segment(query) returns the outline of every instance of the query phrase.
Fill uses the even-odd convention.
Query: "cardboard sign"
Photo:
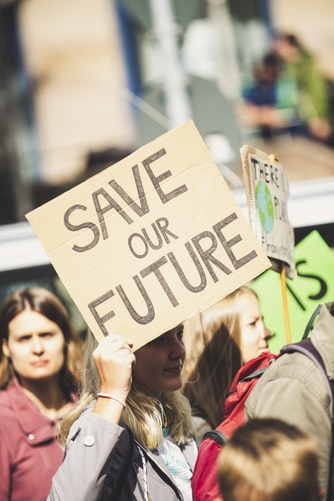
[[[262,151],[245,144],[240,150],[241,154],[248,206],[250,224],[266,254],[276,265],[280,262],[285,265],[289,276],[293,277],[295,273],[294,252],[294,231],[289,221],[287,208],[288,196],[288,182],[283,167],[275,160]]]
[[[270,267],[270,263],[251,230],[193,122],[189,121],[141,148],[129,156],[31,212],[26,216],[44,247],[57,273],[78,307],[83,317],[98,340],[111,332],[123,335],[132,340],[136,349],[175,326],[190,316],[210,305]]]
[[[293,342],[301,339],[308,321],[316,307],[321,303],[334,300],[334,254],[332,250],[317,231],[311,231],[295,248],[295,253],[297,276],[292,280],[287,279],[287,294],[291,336]],[[270,349],[276,353],[286,342],[286,338],[283,311],[281,287],[279,275],[272,270],[268,270],[252,282],[252,286],[258,293],[265,322],[276,335],[269,341]]]

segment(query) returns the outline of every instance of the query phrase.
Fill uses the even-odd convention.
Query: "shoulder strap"
[[[319,313],[321,308],[321,304],[319,304],[314,311],[309,320],[307,324],[303,335],[302,338],[303,339],[307,338],[309,333],[313,328],[315,320]]]
[[[320,370],[323,375],[324,381],[327,387],[328,393],[330,398],[334,417],[334,380],[329,379],[323,360],[317,349],[315,347],[310,338],[304,337],[301,341],[297,343],[286,345],[281,349],[281,353],[288,353],[299,352],[304,354],[313,360],[313,361]],[[334,500],[334,445],[333,441],[334,427],[334,422],[332,422],[332,446],[330,459],[329,474],[328,500]],[[308,325],[312,325],[316,316],[320,312],[316,310],[310,320]]]
[[[105,480],[99,496],[97,501],[103,501],[107,499],[116,499],[116,500],[120,498],[121,492],[124,487],[128,488],[127,479],[127,475],[131,465],[133,455],[134,445],[134,438],[132,433],[130,429],[126,427],[128,434],[129,441],[127,453],[125,461],[117,478],[115,482],[114,476],[114,472],[108,468]],[[131,496],[131,493],[128,494]]]
[[[207,432],[204,434],[202,440],[209,438],[211,439],[221,446],[222,446],[227,443],[227,438],[223,433],[218,430],[215,429]]]
[[[247,376],[246,376],[239,380],[239,382],[242,382],[247,381],[256,378],[260,378],[265,371],[267,367],[263,367],[254,371],[250,374]]]
[[[327,374],[325,366],[322,358],[318,351],[315,347],[310,338],[303,338],[301,342],[296,343],[292,343],[284,346],[280,350],[282,354],[287,353],[299,352],[304,354],[310,358],[316,365],[324,376],[324,380],[326,384],[331,401],[331,405],[334,406],[334,386],[334,381],[330,380]],[[334,408],[333,406],[333,412]]]

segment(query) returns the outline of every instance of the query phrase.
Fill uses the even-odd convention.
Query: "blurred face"
[[[9,324],[9,331],[8,340],[3,340],[3,351],[6,356],[11,358],[14,369],[19,375],[23,383],[25,379],[30,380],[40,380],[57,376],[64,363],[64,354],[65,340],[63,334],[58,325],[40,313],[27,309],[17,315]]]
[[[136,351],[136,363],[134,368],[134,372],[138,380],[148,389],[154,393],[174,391],[180,388],[182,384],[181,372],[185,356],[185,350],[183,342],[183,326],[179,326],[174,329],[165,333]]]
[[[241,351],[244,364],[245,363],[264,352],[268,352],[268,339],[272,336],[272,332],[265,327],[263,320],[263,318],[258,299],[251,293],[246,293],[240,299],[240,308],[242,313],[240,318],[241,326]]]
[[[290,62],[296,61],[300,58],[299,49],[289,44],[286,40],[278,38],[274,43],[274,47],[278,55],[284,60]]]

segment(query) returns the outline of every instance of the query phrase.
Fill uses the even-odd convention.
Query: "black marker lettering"
[[[95,300],[88,304],[88,306],[93,316],[99,327],[104,335],[105,337],[109,334],[105,326],[105,324],[108,320],[112,319],[115,315],[116,314],[112,311],[111,311],[106,314],[102,316],[99,315],[96,308],[109,299],[114,296],[114,293],[110,290]]]
[[[128,241],[128,245],[130,250],[135,257],[140,258],[145,258],[148,253],[148,249],[149,251],[148,245],[144,237],[139,233],[134,233],[129,236]],[[137,243],[134,240],[136,239]],[[135,244],[136,248],[134,246]]]
[[[152,273],[155,275],[171,303],[174,307],[178,306],[178,302],[176,298],[162,274],[160,270],[160,267],[167,263],[166,257],[163,257],[158,260],[140,272],[140,273],[143,278],[147,276]]]
[[[226,274],[228,275],[232,272],[227,267],[212,255],[217,248],[217,241],[214,234],[208,231],[204,231],[191,239],[192,242],[199,255],[210,274],[214,282],[218,282],[218,277],[214,272],[211,263],[215,265],[222,270]],[[211,240],[211,246],[205,250],[201,247],[200,242],[205,239]]]
[[[160,186],[161,182],[172,175],[170,169],[164,172],[158,176],[155,176],[150,164],[154,162],[166,154],[166,150],[163,148],[149,157],[145,159],[142,163],[146,170],[154,187],[162,202],[164,204],[176,197],[187,191],[188,189],[186,185],[182,185],[168,193],[165,193]]]
[[[102,232],[103,239],[106,240],[109,236],[105,222],[104,218],[104,214],[105,214],[111,210],[115,209],[123,218],[126,222],[130,225],[133,221],[125,212],[121,207],[110,195],[104,188],[100,188],[100,189],[92,193],[92,197]],[[101,198],[107,201],[107,205],[103,208],[100,203],[100,198]]]
[[[147,324],[153,320],[155,316],[154,308],[151,300],[147,293],[147,292],[143,285],[138,276],[134,276],[133,279],[136,284],[147,307],[147,315],[140,315],[136,312],[134,308],[130,302],[128,297],[124,291],[123,287],[120,285],[116,286],[116,289],[125,306],[133,319],[140,324]]]
[[[127,204],[139,217],[141,217],[149,212],[148,203],[145,194],[139,170],[138,165],[134,165],[132,168],[133,175],[135,180],[136,187],[137,189],[138,199],[141,203],[141,205],[138,205],[125,191],[118,183],[116,180],[109,181],[109,184]]]
[[[255,259],[257,255],[256,251],[254,250],[237,260],[231,249],[234,245],[243,240],[239,234],[227,241],[221,231],[225,226],[238,219],[236,214],[233,213],[215,225],[213,228],[220,241],[229,257],[234,269],[238,269],[246,264],[253,259]]]
[[[196,269],[199,274],[200,281],[199,285],[192,285],[187,278],[185,274],[175,257],[174,253],[171,252],[167,254],[170,261],[174,267],[179,277],[186,288],[192,292],[201,292],[205,288],[207,284],[207,280],[202,266],[201,265],[199,260],[193,250],[189,242],[188,241],[185,245],[193,262],[194,262]]]
[[[100,236],[99,230],[97,226],[92,222],[85,222],[80,224],[74,225],[76,224],[71,223],[69,219],[73,212],[77,210],[81,210],[85,211],[87,210],[87,206],[77,204],[67,209],[64,215],[64,223],[66,228],[71,231],[77,231],[87,228],[85,229],[91,230],[93,234],[93,238],[91,242],[84,246],[80,246],[76,244],[71,248],[76,252],[84,252],[91,249],[96,246],[99,240]]]

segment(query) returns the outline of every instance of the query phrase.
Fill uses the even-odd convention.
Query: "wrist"
[[[112,400],[116,402],[123,407],[123,410],[126,406],[126,404],[125,399],[121,398],[114,394],[107,392],[102,392],[102,391],[97,393],[97,398],[107,399]]]

